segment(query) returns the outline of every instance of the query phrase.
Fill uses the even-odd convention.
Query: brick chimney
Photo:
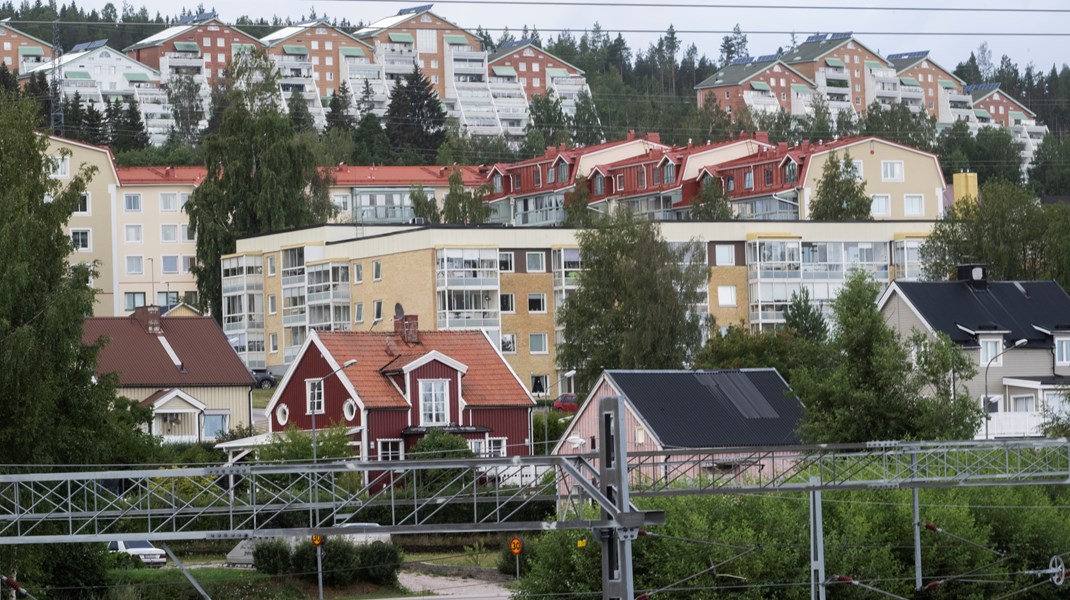
[[[143,306],[135,308],[133,315],[138,321],[148,334],[159,335],[163,334],[160,319],[160,307],[154,306]]]
[[[633,128],[632,130],[628,130],[626,138],[626,140],[630,141],[635,139],[635,131]]]
[[[754,139],[759,142],[769,143],[769,136],[767,131],[757,131],[754,135]]]
[[[787,142],[779,142],[777,145],[777,153],[780,154],[786,153],[788,149],[788,145]]]
[[[406,344],[415,344],[419,343],[419,327],[417,315],[403,315],[401,318],[395,317],[393,321],[394,325],[394,332],[399,335]]]

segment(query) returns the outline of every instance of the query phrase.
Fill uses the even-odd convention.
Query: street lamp
[[[1023,338],[1014,342],[1013,346],[1006,348],[989,359],[985,369],[984,386],[984,396],[982,406],[985,413],[985,440],[989,439],[990,406],[992,402],[989,397],[988,380],[989,369],[994,361],[1010,350],[1021,346],[1027,343],[1027,339]]]
[[[544,417],[544,455],[548,455],[549,450],[548,447],[549,442],[548,433],[548,425],[550,413],[552,409],[552,404],[545,407],[546,411]],[[564,380],[570,379],[576,375],[576,369],[571,369],[562,374]],[[561,380],[557,380],[551,387],[560,385]]]
[[[320,407],[325,408],[325,391],[323,387],[324,380],[341,371],[357,363],[356,358],[345,361],[342,366],[319,378],[311,380],[313,384],[306,387],[306,403],[311,409],[311,418],[312,431],[311,438],[314,468],[318,461],[316,416],[318,407],[311,405],[311,395],[314,387],[319,387],[320,395]],[[319,600],[323,600],[322,542],[316,546],[318,585],[318,594]],[[315,514],[315,525],[319,527],[318,481],[313,486]]]

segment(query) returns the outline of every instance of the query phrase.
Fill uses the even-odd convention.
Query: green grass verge
[[[441,565],[496,568],[498,557],[498,551],[489,550],[481,553],[421,553],[405,552],[405,563],[420,562]]]
[[[189,569],[192,575],[214,600],[305,600],[316,596],[316,584],[299,580],[291,576],[273,577],[248,569],[211,567]],[[158,569],[112,570],[111,576],[114,593],[111,597],[129,600],[199,600],[199,595],[180,570],[173,568]],[[382,598],[417,595],[409,591],[393,588],[387,588],[361,583],[346,589],[325,589],[325,597],[334,600],[371,600]]]
[[[262,409],[266,407],[270,401],[272,396],[276,390],[276,388],[262,389],[256,387],[253,391],[253,407]]]

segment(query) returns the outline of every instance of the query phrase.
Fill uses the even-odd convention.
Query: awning
[[[1009,115],[1012,121],[1026,120],[1027,118],[1024,112],[1017,111],[1009,111]]]
[[[911,77],[901,77],[900,80],[901,84],[903,85],[915,87],[920,87],[919,82],[915,78]]]
[[[21,56],[43,56],[44,54],[43,48],[39,46],[23,46],[18,48],[18,54]]]
[[[232,51],[236,54],[243,51],[251,51],[255,48],[253,44],[246,44],[236,43],[231,45]]]
[[[390,42],[400,43],[404,43],[413,44],[414,42],[412,35],[407,33],[398,33],[392,32],[388,34]]]
[[[562,68],[547,68],[545,71],[548,78],[563,77],[568,77],[570,76],[567,70]]]
[[[124,73],[124,78],[129,82],[148,82],[149,80],[148,76],[144,73]]]
[[[85,71],[66,71],[64,74],[64,78],[69,79],[82,79],[87,80],[91,79],[89,72]]]
[[[941,88],[948,89],[957,89],[957,86],[953,80],[940,79],[938,82]]]
[[[983,109],[974,109],[974,113],[976,117],[982,118],[986,118],[991,120],[993,117],[987,110]]]
[[[341,56],[346,57],[362,57],[366,55],[363,49],[359,47],[341,47]]]
[[[176,51],[185,52],[200,52],[199,44],[192,42],[175,42],[174,46],[175,46]]]
[[[864,67],[872,69],[880,69],[885,67],[878,61],[872,61],[866,60],[868,61],[864,61]]]
[[[469,43],[468,39],[465,36],[457,34],[443,34],[443,39],[446,44],[453,45],[468,45]]]
[[[493,66],[492,70],[495,76],[504,77],[517,77],[517,72],[513,67],[505,66]]]
[[[800,93],[810,93],[813,91],[809,87],[803,84],[791,84],[791,88],[793,92]]]
[[[845,65],[843,61],[837,58],[826,58],[825,61],[828,66],[840,68],[845,68]]]
[[[766,82],[760,81],[751,81],[750,83],[752,90],[765,91],[771,91],[770,86]]]
[[[288,55],[308,55],[309,53],[307,47],[298,45],[284,45],[283,48],[284,53]]]

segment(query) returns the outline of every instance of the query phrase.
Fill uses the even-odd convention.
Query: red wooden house
[[[462,436],[478,456],[525,456],[531,453],[531,412],[535,402],[489,338],[482,331],[419,331],[415,315],[394,320],[394,332],[312,332],[267,407],[269,430],[276,433],[294,426],[306,430],[311,429],[314,410],[318,429],[342,422],[349,430],[362,460],[401,460],[429,430],[437,428]],[[348,367],[343,366],[355,358],[356,363]]]

